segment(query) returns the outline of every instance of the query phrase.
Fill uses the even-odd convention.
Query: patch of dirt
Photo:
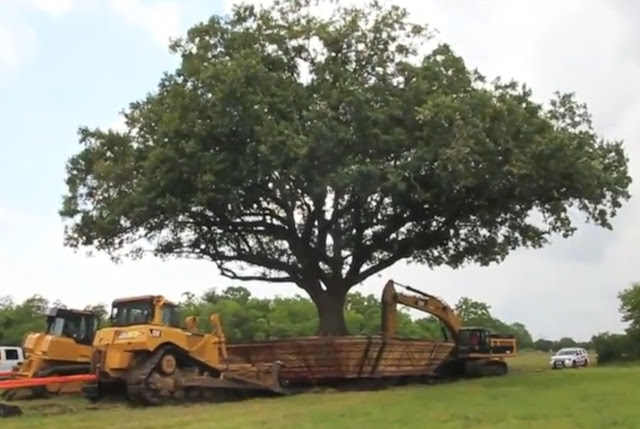
[[[19,416],[23,414],[22,410],[18,406],[1,403],[0,404],[0,418],[15,417]]]
[[[36,407],[32,408],[32,411],[40,415],[45,416],[58,415],[72,413],[77,411],[76,407],[74,407],[68,404],[58,403],[50,403],[46,404],[40,404]]]

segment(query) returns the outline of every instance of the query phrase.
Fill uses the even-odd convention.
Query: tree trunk
[[[314,293],[310,293],[312,300],[316,306],[318,312],[319,320],[317,335],[322,336],[344,336],[349,335],[345,318],[345,312],[346,296],[348,292],[348,288],[334,288],[327,291],[321,291]]]

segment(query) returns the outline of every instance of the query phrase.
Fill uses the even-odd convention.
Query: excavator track
[[[474,360],[468,361],[465,366],[465,376],[470,377],[478,377],[501,376],[508,374],[508,366],[504,361],[483,359]]]
[[[506,363],[501,361],[491,361],[484,364],[481,369],[481,376],[485,377],[490,376],[503,376],[508,374],[508,367]]]
[[[242,393],[258,394],[263,393],[284,394],[277,383],[264,383],[245,374],[239,373],[224,372],[217,368],[208,365],[192,357],[179,348],[171,346],[163,346],[151,353],[141,354],[126,378],[126,389],[130,403],[139,406],[150,406],[174,403],[217,402],[230,399],[239,399],[246,396]],[[165,356],[169,362],[176,362],[172,373],[168,374],[162,370],[161,362]],[[271,374],[273,380],[277,380],[277,367]]]

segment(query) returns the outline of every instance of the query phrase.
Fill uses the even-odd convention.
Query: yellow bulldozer
[[[504,375],[508,373],[508,366],[505,359],[514,357],[516,353],[516,340],[513,334],[499,334],[482,327],[463,327],[462,321],[450,306],[442,299],[405,285],[389,280],[384,287],[382,295],[382,331],[384,336],[391,337],[395,334],[397,319],[397,305],[400,304],[429,314],[437,318],[441,323],[445,340],[455,342],[454,354],[451,359],[446,361],[439,370],[443,377],[458,376],[468,376],[475,377],[493,375]],[[395,285],[401,286],[416,295],[412,295],[396,292]]]
[[[59,308],[52,308],[45,313],[46,327],[45,332],[36,332],[27,334],[22,345],[26,357],[22,364],[14,368],[13,380],[42,378],[50,377],[54,381],[27,388],[3,388],[1,381],[2,398],[7,400],[18,399],[43,398],[51,394],[80,393],[83,382],[65,383],[58,383],[53,379],[57,376],[65,376],[89,373],[93,337],[100,325],[100,315],[90,311]],[[8,381],[4,384],[10,385],[12,380]]]
[[[159,405],[167,403],[217,400],[245,393],[283,393],[279,383],[279,363],[261,366],[239,363],[232,364],[228,361],[225,339],[219,317],[213,314],[210,319],[212,332],[201,332],[196,329],[197,318],[193,316],[187,318],[181,327],[178,306],[163,297],[150,295],[113,300],[109,327],[102,328],[95,334],[91,364],[91,373],[95,375],[95,382],[85,384],[83,390],[85,397],[94,402],[106,396],[126,394],[129,401],[135,405]]]

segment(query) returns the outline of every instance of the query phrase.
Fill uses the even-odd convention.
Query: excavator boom
[[[384,287],[382,297],[382,333],[387,337],[392,337],[395,333],[397,325],[397,304],[399,304],[428,313],[440,320],[443,325],[445,326],[453,340],[457,341],[462,324],[461,320],[455,313],[453,309],[443,300],[437,297],[407,286],[401,286],[421,296],[409,295],[398,293],[395,288],[395,284],[401,285],[393,280],[389,280]]]

